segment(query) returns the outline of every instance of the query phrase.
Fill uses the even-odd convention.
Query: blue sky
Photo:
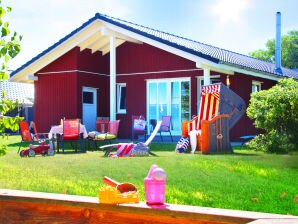
[[[281,11],[281,26],[282,34],[286,34],[289,30],[298,29],[298,0],[74,0],[28,0],[24,1],[16,0],[3,0],[1,4],[12,7],[12,11],[9,15],[8,19],[11,29],[23,35],[23,41],[21,42],[22,50],[20,54],[10,62],[10,69],[16,69],[81,25],[89,19],[94,16],[96,12],[102,13],[142,25],[177,35],[243,54],[247,54],[252,51],[259,49],[264,48],[267,40],[275,37],[275,15],[277,11]]]

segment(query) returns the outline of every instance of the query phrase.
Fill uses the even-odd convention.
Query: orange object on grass
[[[122,193],[114,187],[108,185],[101,187],[99,190],[99,203],[112,204],[134,203],[139,203],[139,193],[138,191],[134,192],[130,192]]]

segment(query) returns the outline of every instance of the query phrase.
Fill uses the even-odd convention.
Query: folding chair
[[[149,147],[152,141],[158,132],[161,126],[162,121],[158,121],[153,131],[150,136],[146,141],[146,142],[141,145],[147,146]],[[104,157],[108,157],[114,148],[117,148],[117,146],[123,144],[127,144],[125,143],[119,143],[115,144],[111,144],[102,146],[99,148],[105,151]],[[150,151],[150,147],[148,152],[150,155],[157,156],[156,154]],[[134,144],[135,147],[138,144]]]
[[[172,143],[173,142],[173,138],[171,134],[171,115],[167,115],[169,116],[162,116],[162,121],[161,126],[159,131],[161,139],[163,142],[162,133],[163,132],[169,132],[171,139]]]

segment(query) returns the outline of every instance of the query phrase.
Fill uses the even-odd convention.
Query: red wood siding
[[[231,89],[243,98],[246,103],[247,107],[249,106],[249,101],[251,96],[252,86],[252,81],[257,81],[262,82],[262,88],[263,90],[271,88],[272,86],[276,84],[276,82],[274,81],[269,80],[251,76],[242,74],[241,73],[237,73],[234,75],[230,76]],[[247,118],[249,117],[245,114],[240,120],[233,128],[230,133],[231,139],[235,141],[238,140],[240,136],[247,135],[254,135],[258,133],[262,130],[258,130],[254,127],[252,119]]]
[[[106,74],[104,62],[101,53],[97,52],[92,54],[90,50],[85,50],[80,53],[80,48],[76,47],[39,71],[38,73],[42,73],[57,72],[54,74],[38,74],[39,80],[35,82],[35,120],[39,125],[39,129],[42,131],[49,131],[51,125],[58,124],[62,117],[69,118],[78,118],[82,119],[82,90],[83,86],[89,87],[98,88],[98,104],[98,116],[109,116],[109,80],[107,76],[86,73],[85,71],[95,73]],[[64,71],[74,71],[72,72],[62,72]]]
[[[100,74],[90,74],[82,72],[79,73],[78,80],[79,96],[78,101],[79,109],[78,107],[79,112],[79,116],[83,117],[82,116],[82,101],[82,87],[88,87],[97,88],[97,117],[105,117],[109,116],[109,107],[110,103],[109,98],[109,77],[106,76],[107,72],[105,62],[103,59],[101,52],[92,53],[90,49],[86,49],[78,54],[78,70],[96,73]]]
[[[62,117],[71,118],[75,118],[78,116],[77,101],[78,93],[77,84],[77,73],[75,72],[68,73],[46,74],[38,74],[40,73],[44,73],[76,70],[77,66],[77,60],[78,48],[74,48],[59,58],[43,68],[38,73],[37,71],[38,81],[35,81],[35,96],[34,119],[37,123],[39,128],[39,131],[44,132],[49,132],[51,125],[58,124]]]
[[[54,72],[61,72],[56,74],[38,74],[39,80],[35,82],[35,120],[38,124],[40,131],[49,131],[51,125],[59,123],[61,117],[72,118],[82,118],[82,90],[83,86],[97,88],[98,92],[97,98],[98,112],[97,116],[109,116],[109,72],[109,54],[103,55],[99,52],[93,53],[89,50],[80,51],[79,47],[76,47],[39,71],[39,73]],[[195,63],[178,56],[146,44],[136,44],[126,42],[118,47],[116,51],[116,60],[117,83],[126,83],[127,91],[127,114],[117,114],[117,119],[120,119],[119,138],[130,138],[131,132],[131,116],[141,114],[147,117],[146,110],[146,80],[151,79],[165,79],[186,77],[190,77],[191,103],[191,115],[197,115],[197,76],[203,76],[203,70],[187,71],[176,71],[179,70],[196,69]],[[267,89],[276,83],[276,82],[241,74],[230,75],[231,89],[241,96],[248,105],[250,97],[252,80],[258,81],[262,82],[262,89]],[[231,132],[231,139],[235,140],[242,135],[254,134],[257,132],[254,127],[251,120],[244,116],[235,126]],[[226,75],[211,71],[211,75],[221,75],[221,82],[226,83]],[[148,72],[159,72],[152,74],[145,74],[123,75],[133,73],[145,73]],[[74,72],[64,73],[60,71],[76,70]],[[167,73],[162,71],[175,71],[176,72]],[[87,72],[99,73],[97,74],[91,74]]]
[[[62,71],[76,70],[78,61],[77,56],[79,52],[79,48],[74,48],[68,52],[48,65],[46,66],[37,73],[45,72]]]
[[[194,78],[203,72],[201,71],[176,72],[170,73],[161,72],[153,74],[120,75],[120,74],[153,72],[160,71],[168,71],[188,69],[196,69],[195,63],[146,44],[125,43],[117,48],[116,57],[117,55],[117,65],[116,72],[118,73],[116,83],[126,83],[127,110],[127,114],[118,114],[116,118],[121,120],[119,128],[119,135],[123,138],[131,138],[131,115],[143,115],[147,118],[146,109],[146,79],[158,79],[184,77],[191,77],[191,91],[193,91],[191,104],[195,106],[197,101],[196,90],[196,82],[196,78]],[[107,63],[106,63],[109,67],[109,53],[105,56]],[[196,106],[192,108],[191,113],[196,114]]]
[[[35,120],[39,127],[39,131],[44,132],[48,132],[51,126],[59,123],[62,117],[70,118],[74,118],[78,117],[78,100],[77,102],[78,92],[76,87],[77,85],[77,73],[66,73],[50,75],[38,75],[39,80],[35,82],[35,107],[34,116]]]
[[[93,74],[79,73],[78,78],[79,93],[78,94],[79,98],[78,99],[78,114],[81,118],[82,116],[82,106],[79,105],[82,105],[82,91],[83,87],[88,87],[97,88],[97,117],[108,117],[109,115],[109,104],[110,106],[109,97],[109,80],[107,77]]]

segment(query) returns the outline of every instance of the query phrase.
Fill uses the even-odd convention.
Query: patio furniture
[[[131,131],[132,129],[131,141],[132,141],[137,137],[141,135],[142,136],[144,136],[145,141],[147,137],[147,126],[145,117],[142,115],[136,116],[138,115],[132,115],[132,120]]]
[[[109,120],[105,119],[99,119],[101,120],[96,120],[96,131],[103,133],[106,133],[108,129]]]
[[[218,83],[212,85],[202,86],[201,95],[200,107],[198,115],[191,120],[182,122],[182,137],[189,136],[192,150],[193,152],[198,149],[204,154],[213,153],[221,153],[232,152],[229,137],[229,131],[238,121],[242,117],[246,110],[246,106],[244,100],[222,83]]]
[[[170,134],[171,140],[173,143],[173,138],[171,134],[171,115],[167,115],[169,116],[162,116],[162,121],[161,126],[159,131],[161,139],[163,142],[162,133],[163,132],[168,132]]]
[[[154,138],[158,132],[161,126],[162,121],[158,121],[153,131],[150,136],[146,141],[145,143],[141,143],[142,146],[149,147],[149,146]],[[112,151],[113,149],[117,148],[117,147],[122,145],[126,145],[128,143],[119,143],[115,144],[111,144],[102,146],[99,148],[103,150],[104,151],[105,151],[104,157],[108,157]],[[150,151],[150,147],[148,151],[148,152],[150,155],[157,156],[156,154]],[[135,146],[140,145],[140,143],[137,144],[129,143],[134,145]],[[133,149],[133,147],[130,148]]]
[[[80,151],[82,151],[82,139],[80,135],[80,119],[63,119],[62,125],[63,127],[63,132],[61,136],[60,135],[59,143],[61,143],[62,149],[62,153],[64,153],[65,147],[65,142],[70,142],[71,145],[73,149],[77,152],[78,147],[78,143],[79,143]],[[58,149],[59,151],[59,147],[58,145]]]
[[[23,142],[32,143],[39,143],[43,141],[47,141],[49,139],[47,138],[40,138],[38,133],[37,132],[36,127],[34,122],[33,121],[34,127],[32,125],[32,130],[30,133],[30,129],[28,124],[27,121],[24,120],[19,122],[19,126],[21,135],[21,141],[19,145],[18,152],[19,153],[21,147],[23,143]]]
[[[107,141],[110,145],[112,140],[116,140],[118,136],[118,132],[119,128],[120,120],[113,120],[109,121],[105,120],[97,120],[96,123],[98,126],[97,131],[89,132],[88,137],[88,147],[90,150],[90,142],[93,142],[97,150],[98,146],[97,142],[100,141],[104,142]]]

